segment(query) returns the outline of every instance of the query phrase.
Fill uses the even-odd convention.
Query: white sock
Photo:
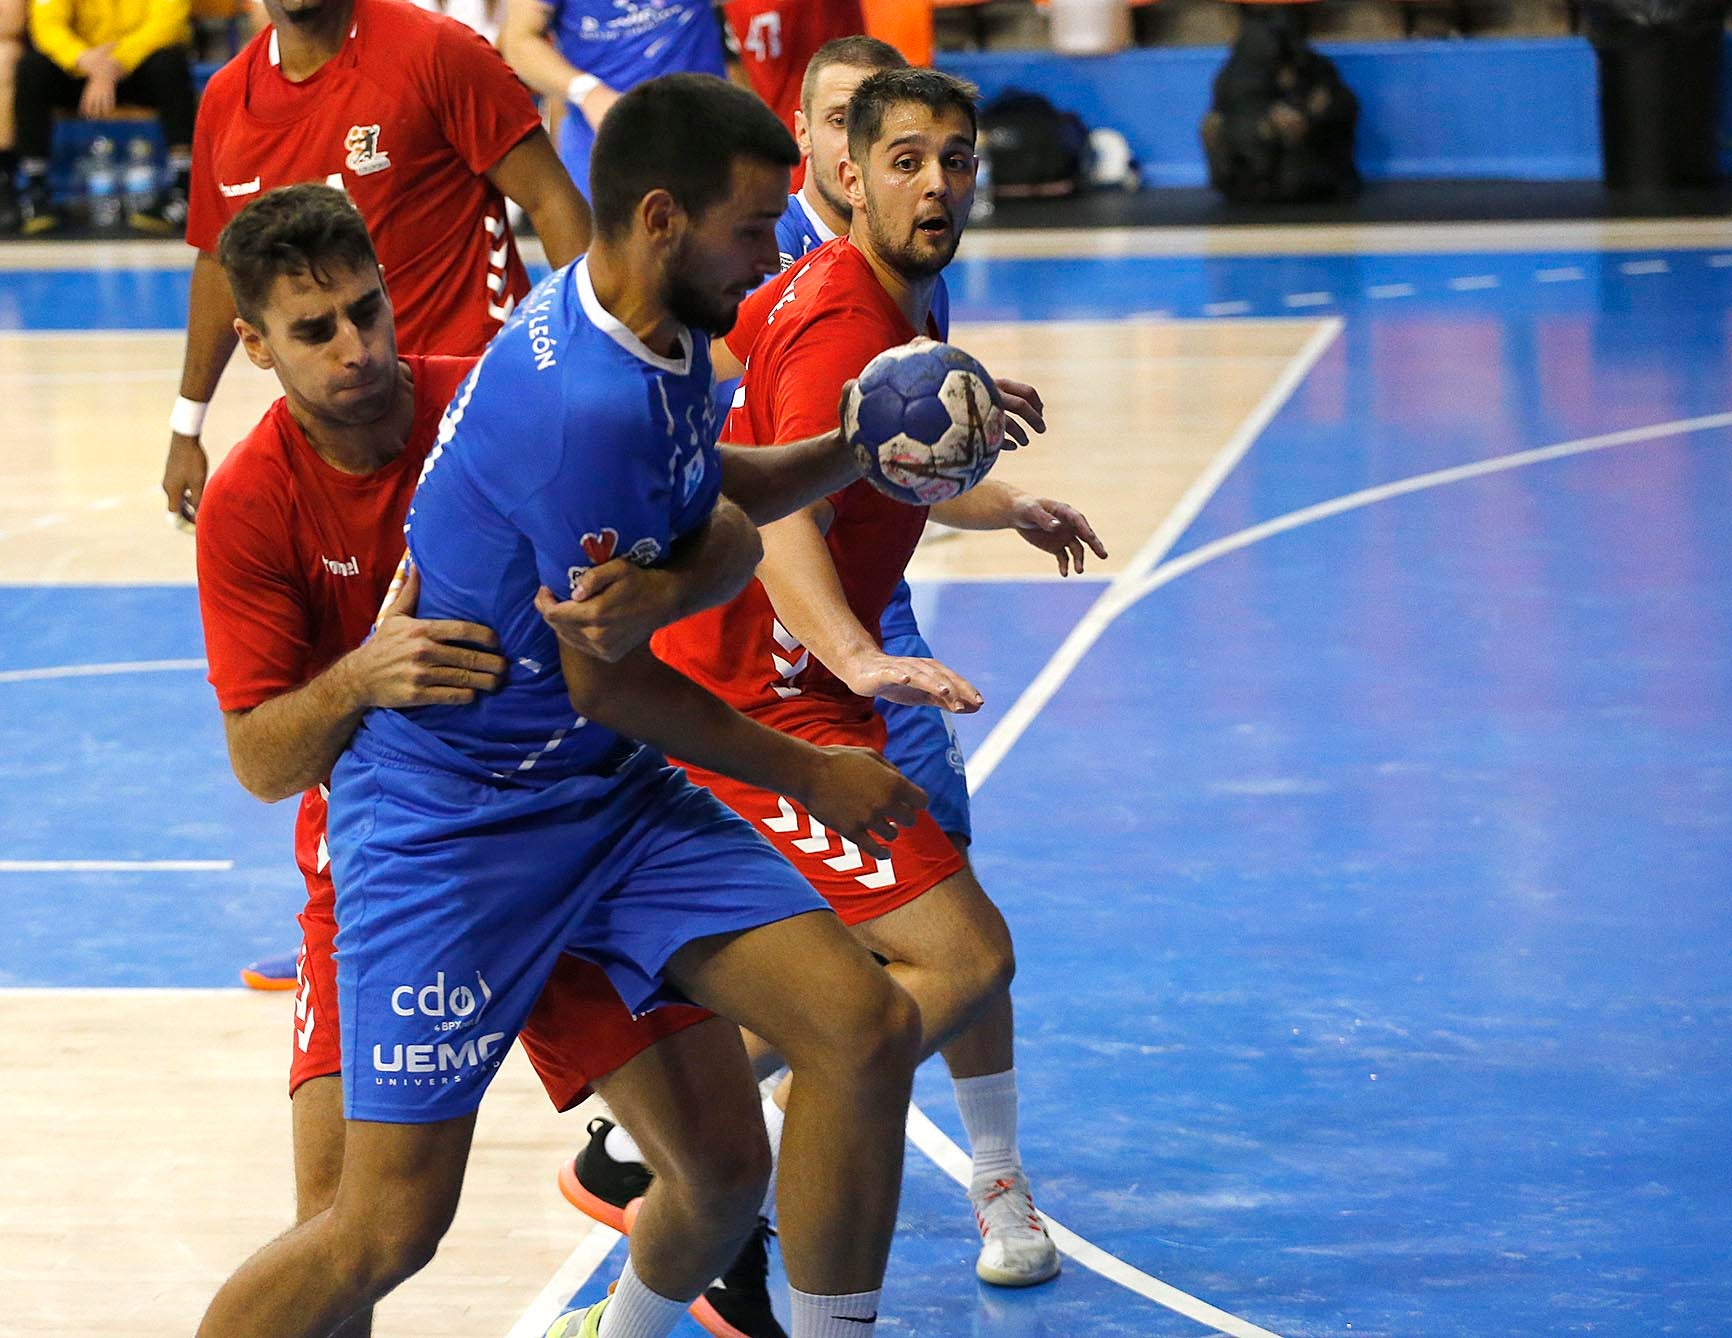
[[[956,1101],[970,1144],[974,1185],[992,1181],[1021,1167],[1017,1136],[1018,1106],[1016,1072],[1013,1068],[1000,1073],[954,1080]]]
[[[771,1156],[771,1165],[769,1183],[761,1210],[762,1216],[773,1221],[775,1216],[777,1173],[779,1162],[780,1146],[785,1118],[785,1113],[775,1103],[772,1096],[766,1095],[763,1100],[763,1113]]]
[[[638,1278],[629,1258],[602,1318],[598,1330],[599,1338],[664,1338],[671,1333],[689,1306],[690,1301],[672,1300],[655,1293]]]
[[[790,1287],[792,1319],[792,1338],[869,1338],[875,1331],[881,1290],[852,1294],[825,1296],[809,1294]]]
[[[604,1140],[604,1150],[608,1156],[617,1161],[643,1163],[645,1159],[640,1149],[630,1134],[621,1126],[616,1124],[608,1133]]]

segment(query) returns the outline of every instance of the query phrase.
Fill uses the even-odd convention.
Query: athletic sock
[[[768,1137],[771,1158],[770,1177],[760,1215],[773,1222],[775,1215],[777,1172],[779,1164],[780,1146],[786,1114],[776,1105],[772,1095],[766,1095],[763,1100],[763,1116]]]
[[[790,1286],[792,1321],[792,1338],[869,1338],[875,1331],[881,1290],[850,1294],[825,1296],[805,1293]]]
[[[629,1258],[599,1325],[598,1338],[664,1338],[673,1331],[691,1302],[668,1299],[652,1291],[638,1278]]]
[[[643,1163],[645,1159],[640,1148],[630,1134],[621,1126],[617,1124],[606,1135],[603,1147],[606,1154],[616,1161]]]
[[[954,1080],[955,1095],[960,1115],[970,1143],[974,1185],[992,1181],[1009,1172],[1020,1169],[1017,1129],[1018,1119],[1018,1100],[1016,1072],[1013,1068],[1000,1073]]]

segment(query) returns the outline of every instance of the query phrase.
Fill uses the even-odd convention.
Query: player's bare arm
[[[771,447],[719,447],[723,465],[723,491],[759,525],[767,525],[817,503],[860,478],[864,467],[839,430],[803,440]],[[853,380],[843,386],[843,402],[853,390]],[[712,350],[725,348],[722,340],[712,342]]]
[[[763,553],[757,527],[739,507],[722,496],[705,524],[673,545],[668,559],[652,567],[639,567],[626,558],[615,558],[586,572],[574,584],[570,600],[559,600],[544,585],[535,596],[535,607],[563,645],[608,662],[615,662],[647,643],[656,629],[733,599],[748,583]]]
[[[412,569],[369,640],[305,684],[250,709],[225,712],[224,718],[231,765],[243,787],[266,803],[294,796],[326,779],[367,709],[467,703],[479,692],[495,690],[503,681],[506,661],[496,653],[498,639],[490,629],[463,621],[414,618],[420,578]]]
[[[502,56],[528,87],[547,97],[567,100],[575,82],[586,75],[564,58],[547,33],[553,19],[554,7],[542,0],[508,0],[498,42]],[[577,105],[592,127],[598,127],[603,116],[619,97],[619,92],[598,80],[576,89],[582,94]]]
[[[183,399],[208,404],[239,339],[233,324],[237,314],[224,272],[213,254],[199,251],[191,277],[187,336],[179,394]],[[199,437],[172,432],[162,484],[169,513],[191,523],[195,519],[208,473],[208,460]]]
[[[935,706],[958,714],[978,711],[984,699],[971,683],[936,660],[885,655],[874,635],[861,624],[849,605],[823,534],[834,512],[829,503],[823,501],[762,529],[765,555],[757,573],[782,625],[817,659],[860,697],[879,697],[906,704]]]
[[[1037,497],[1000,480],[988,479],[963,495],[930,508],[931,518],[954,529],[977,530],[1013,529],[1029,544],[1056,557],[1060,576],[1083,572],[1087,551],[1104,560],[1110,555],[1086,518],[1077,508],[1056,499]]]
[[[926,795],[872,750],[848,747],[821,748],[753,722],[643,649],[612,666],[561,643],[561,663],[573,707],[584,717],[694,764],[788,796],[803,806],[815,819],[877,858],[885,857],[900,828],[912,825]]]
[[[592,233],[591,208],[569,176],[545,130],[538,128],[525,137],[484,174],[500,192],[524,208],[542,242],[550,265],[555,269],[564,266],[588,249]]]

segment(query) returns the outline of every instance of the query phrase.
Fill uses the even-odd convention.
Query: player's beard
[[[847,224],[852,218],[852,207],[845,195],[841,194],[836,183],[834,169],[828,174],[817,172],[814,166],[809,161],[807,171],[819,196]]]
[[[725,335],[735,324],[741,299],[709,293],[688,278],[687,249],[683,244],[674,259],[666,293],[666,305],[670,313],[683,324],[714,336]]]
[[[882,259],[908,280],[930,279],[942,272],[951,261],[959,244],[961,228],[954,220],[945,244],[936,247],[911,225],[906,233],[897,236],[871,208],[871,197],[868,193],[867,232],[874,249]]]
[[[965,209],[953,208],[950,214],[951,227],[945,244],[936,246],[910,220],[904,232],[896,233],[886,219],[890,211],[882,207],[880,199],[870,181],[864,183],[866,232],[873,249],[881,259],[911,282],[935,277],[950,263],[959,244],[962,227],[967,215]],[[972,204],[970,199],[956,202],[960,204]]]

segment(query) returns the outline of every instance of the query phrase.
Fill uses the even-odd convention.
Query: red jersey
[[[304,684],[366,638],[404,549],[403,527],[411,498],[443,412],[475,359],[406,357],[415,384],[415,412],[406,447],[396,459],[369,475],[351,475],[336,469],[317,454],[280,398],[210,477],[200,508],[196,539],[198,590],[211,681],[221,710],[245,710]],[[316,787],[303,794],[296,827],[296,860],[309,877],[324,873],[324,798]]]
[[[541,124],[530,96],[491,46],[463,24],[399,0],[355,0],[350,33],[339,53],[307,80],[291,84],[277,67],[275,30],[264,31],[210,79],[195,127],[187,241],[203,252],[214,252],[222,226],[263,190],[308,181],[326,181],[347,191],[366,220],[392,297],[400,349],[421,354],[477,355],[530,286],[507,221],[504,198],[483,174]]]
[[[726,343],[747,364],[741,389],[721,437],[738,446],[789,443],[836,429],[841,388],[877,354],[916,337],[916,333],[853,243],[842,237],[819,248],[747,297]],[[659,631],[652,644],[658,656],[739,709],[784,729],[807,719],[875,719],[871,701],[857,696],[802,648],[778,622],[762,584],[755,579],[732,602]],[[923,531],[927,509],[896,502],[861,480],[828,498],[836,511],[825,540],[851,611],[873,635]]]
[[[807,65],[820,46],[831,40],[866,32],[860,0],[728,0],[721,8],[739,49],[741,65],[750,85],[793,133],[793,114],[800,105],[800,93]]]

